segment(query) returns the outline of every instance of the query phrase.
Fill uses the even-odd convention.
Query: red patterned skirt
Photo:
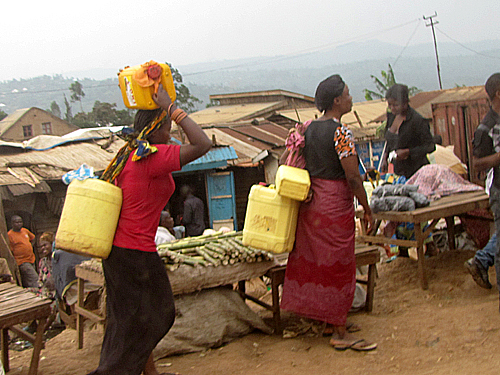
[[[311,187],[314,193],[312,201],[301,205],[298,218],[296,237],[294,248],[289,256],[284,283],[281,308],[294,312],[299,315],[339,326],[344,325],[353,301],[356,281],[355,244],[355,229],[353,195],[345,180],[329,180],[312,178]]]

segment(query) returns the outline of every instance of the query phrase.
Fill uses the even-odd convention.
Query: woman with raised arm
[[[343,115],[351,111],[352,99],[347,86],[339,75],[333,75],[320,83],[316,91],[315,100],[316,106],[324,115],[310,123],[305,131],[305,145],[303,151],[306,163],[311,179],[312,198],[302,203],[300,207],[294,248],[288,257],[281,307],[306,317],[331,325],[332,336],[330,343],[336,350],[374,350],[377,345],[355,337],[348,331],[346,324],[347,315],[352,305],[356,283],[354,196],[364,209],[364,218],[370,230],[373,222],[370,209],[358,167],[358,158],[355,148],[352,132],[340,122]]]
[[[99,366],[91,375],[141,375],[159,375],[154,364],[152,352],[157,344],[169,330],[174,322],[175,312],[173,295],[165,267],[156,250],[155,236],[161,213],[175,189],[172,172],[180,170],[182,166],[205,154],[211,148],[211,142],[200,127],[172,102],[167,93],[160,84],[158,92],[153,98],[159,108],[155,110],[138,110],[134,122],[134,135],[120,151],[113,162],[104,173],[102,179],[113,182],[122,189],[123,195],[122,207],[111,253],[103,262],[107,297],[107,321]],[[179,145],[169,144],[172,119],[180,126],[189,140],[189,144]]]

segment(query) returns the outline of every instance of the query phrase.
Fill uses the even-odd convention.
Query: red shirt
[[[115,180],[117,185],[123,190],[123,201],[117,228],[113,242],[115,246],[149,252],[156,252],[155,236],[159,223],[161,213],[176,188],[171,172],[180,170],[180,145],[155,145],[159,150],[144,159],[133,162],[131,154],[124,168]]]

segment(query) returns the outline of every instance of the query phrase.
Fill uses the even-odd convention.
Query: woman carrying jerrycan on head
[[[180,170],[182,166],[205,154],[211,148],[211,142],[200,127],[172,102],[167,92],[160,86],[153,99],[160,108],[152,110],[139,110],[135,116],[134,128],[137,138],[130,140],[118,154],[117,162],[104,172],[103,179],[113,181],[123,191],[123,202],[111,253],[103,262],[107,293],[107,323],[98,368],[88,375],[141,375],[159,375],[154,364],[152,352],[157,344],[169,330],[174,322],[175,312],[173,295],[165,267],[156,251],[155,236],[161,213],[175,189],[172,172]],[[190,143],[181,145],[169,145],[172,119],[183,129]],[[126,151],[135,146],[135,150]]]

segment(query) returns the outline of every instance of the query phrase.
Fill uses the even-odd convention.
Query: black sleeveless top
[[[339,157],[335,148],[335,132],[342,125],[330,118],[329,120],[315,120],[308,126],[305,132],[305,141],[304,154],[306,161],[306,167],[311,177],[315,177],[324,179],[333,180],[345,179],[346,177],[340,161]]]

